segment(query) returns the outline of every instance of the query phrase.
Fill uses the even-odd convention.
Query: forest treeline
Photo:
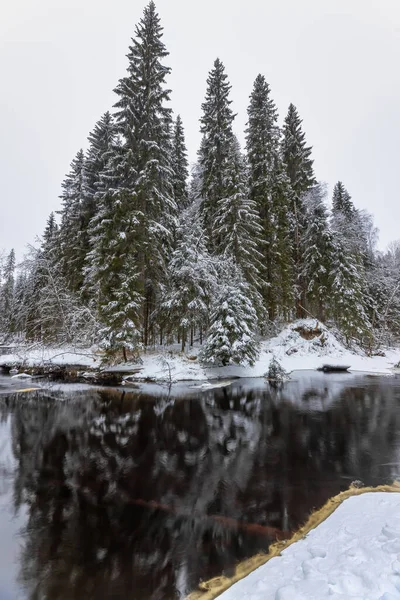
[[[129,48],[127,73],[115,86],[116,101],[112,111],[103,114],[88,137],[88,149],[78,151],[62,184],[61,209],[50,216],[40,242],[17,267],[13,251],[2,259],[0,299],[0,328],[4,340],[21,340],[57,344],[99,344],[111,355],[127,356],[153,344],[180,343],[183,350],[196,341],[203,344],[202,359],[220,364],[255,361],[260,337],[269,334],[277,324],[310,315],[334,324],[349,344],[355,341],[371,350],[381,343],[395,340],[400,328],[400,245],[393,244],[385,254],[376,250],[377,232],[370,214],[356,208],[343,182],[336,183],[329,210],[325,186],[316,177],[311,153],[297,108],[291,104],[281,127],[268,83],[262,74],[257,75],[250,95],[244,149],[240,147],[233,128],[235,117],[231,107],[231,87],[223,63],[217,58],[208,76],[200,126],[202,138],[196,163],[190,173],[183,124],[170,107],[168,52],[163,41],[163,30],[153,1],[145,9]]]

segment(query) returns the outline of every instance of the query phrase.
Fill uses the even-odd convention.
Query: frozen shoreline
[[[236,583],[220,596],[221,600],[308,600],[364,598],[371,600],[393,600],[400,597],[400,493],[371,492],[348,498],[324,521],[309,532],[305,538],[294,543],[244,578]]]
[[[141,364],[123,363],[106,369],[107,373],[120,374],[131,374],[130,379],[141,381],[146,380],[158,382],[202,381],[229,378],[259,378],[266,375],[271,359],[275,357],[286,371],[314,370],[327,363],[350,365],[351,371],[389,375],[395,373],[394,365],[400,361],[400,348],[385,350],[385,356],[368,356],[348,350],[322,325],[317,323],[321,333],[307,340],[298,332],[299,325],[313,331],[316,321],[308,319],[288,325],[277,337],[261,342],[259,358],[253,366],[232,365],[223,367],[205,366],[200,363],[197,358],[199,347],[191,348],[188,354],[181,354],[177,346],[149,351],[141,356]],[[94,349],[75,349],[70,347],[58,348],[40,347],[0,356],[0,366],[15,366],[20,370],[37,367],[42,368],[63,367],[79,370],[82,374],[86,371],[101,371],[101,355]]]

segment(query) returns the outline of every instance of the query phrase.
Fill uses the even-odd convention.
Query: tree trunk
[[[185,351],[186,335],[185,329],[183,327],[182,329],[182,341],[181,348],[182,354]]]
[[[124,345],[122,349],[124,361],[126,364],[127,360],[126,349]]]

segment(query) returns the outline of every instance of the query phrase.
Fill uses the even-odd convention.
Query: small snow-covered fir
[[[221,270],[220,279],[211,309],[210,325],[206,342],[200,358],[206,363],[210,363],[219,366],[226,366],[230,364],[253,364],[258,357],[259,345],[257,338],[257,313],[251,301],[249,287],[244,280],[239,268],[231,261],[226,261],[226,264],[220,265]]]

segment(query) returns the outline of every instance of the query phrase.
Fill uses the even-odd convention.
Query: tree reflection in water
[[[198,582],[223,572],[228,573],[237,561],[267,548],[274,536],[268,528],[287,531],[297,527],[314,507],[322,505],[328,497],[348,487],[352,479],[360,479],[369,485],[391,480],[397,473],[400,388],[395,380],[346,377],[331,380],[320,375],[290,383],[281,390],[271,390],[260,382],[236,382],[233,386],[175,399],[173,391],[161,390],[157,398],[140,392],[121,396],[121,392],[92,392],[61,403],[38,398],[33,402],[2,403],[2,415],[12,414],[12,446],[18,465],[14,481],[15,508],[27,504],[28,519],[22,535],[23,550],[20,567],[20,581],[29,600],[151,599],[178,598],[197,586]]]

